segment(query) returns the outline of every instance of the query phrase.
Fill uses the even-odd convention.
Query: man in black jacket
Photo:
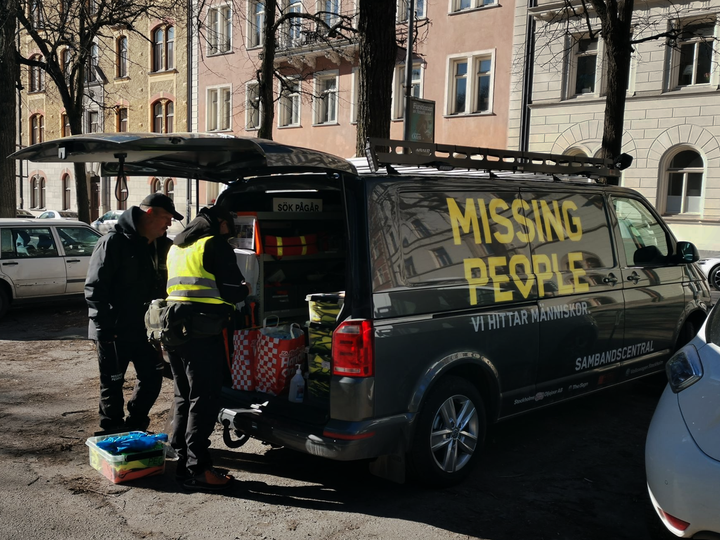
[[[213,467],[209,449],[209,438],[214,428],[220,408],[223,368],[227,361],[226,337],[222,331],[230,327],[236,304],[243,301],[249,293],[232,247],[228,242],[234,229],[233,215],[222,207],[202,208],[198,215],[175,239],[168,256],[168,300],[186,322],[190,339],[184,344],[170,350],[169,355],[174,379],[175,395],[175,411],[171,443],[178,456],[176,475],[187,489],[216,491],[229,487],[233,477]]]
[[[105,433],[137,430],[145,431],[150,423],[149,412],[161,390],[164,364],[162,357],[147,339],[144,318],[148,305],[152,300],[164,297],[167,280],[166,257],[172,243],[165,234],[173,219],[182,220],[183,216],[176,211],[172,200],[163,194],[155,193],[145,198],[139,207],[133,206],[122,214],[115,228],[98,241],[92,255],[85,284],[85,296],[89,309],[89,338],[97,343],[100,377],[100,426]],[[137,379],[132,398],[127,402],[128,418],[124,413],[123,385],[126,371],[132,360]]]

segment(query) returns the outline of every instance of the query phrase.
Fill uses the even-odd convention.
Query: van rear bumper
[[[404,414],[356,422],[329,420],[324,426],[310,425],[269,416],[246,409],[222,408],[218,416],[218,421],[259,440],[309,454],[340,461],[348,461],[370,459],[389,454],[405,454],[410,426],[414,415]]]

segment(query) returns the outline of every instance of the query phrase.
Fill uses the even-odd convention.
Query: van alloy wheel
[[[468,381],[459,377],[447,376],[437,383],[430,393],[421,410],[416,428],[413,446],[408,459],[409,472],[420,482],[440,487],[452,485],[460,482],[469,475],[484,443],[486,421],[483,401],[476,387]]]
[[[712,268],[709,274],[709,279],[708,279],[710,286],[716,290],[720,290],[720,264]]]

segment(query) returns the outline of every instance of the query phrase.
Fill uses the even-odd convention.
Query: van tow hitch
[[[223,425],[223,441],[226,446],[230,448],[238,448],[244,445],[250,438],[247,434],[236,429],[233,430],[238,439],[233,439],[230,431],[232,426],[234,426],[234,419],[236,415],[243,414],[262,414],[262,408],[268,404],[267,401],[263,403],[250,405],[250,408],[232,409],[222,408],[218,416],[218,421]]]

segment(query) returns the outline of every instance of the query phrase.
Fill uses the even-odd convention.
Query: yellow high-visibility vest
[[[211,304],[226,304],[234,307],[234,305],[222,299],[214,275],[206,270],[203,266],[203,256],[206,242],[213,237],[209,236],[200,239],[188,247],[171,246],[167,259],[168,279],[167,288],[168,296],[167,301],[186,302],[197,302]]]

